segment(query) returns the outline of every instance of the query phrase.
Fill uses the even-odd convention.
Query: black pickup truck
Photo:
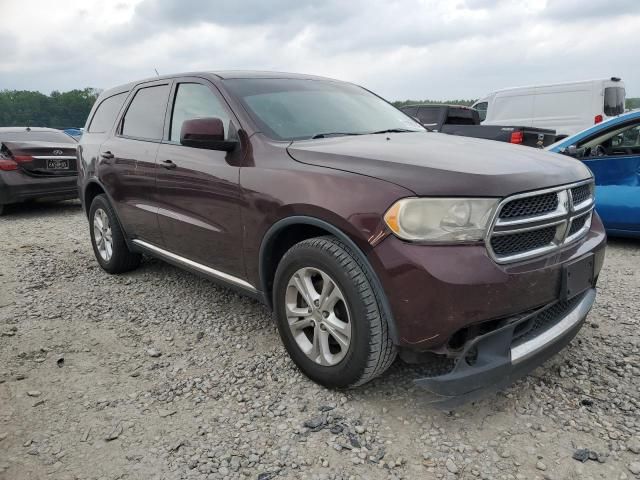
[[[480,125],[480,117],[478,111],[470,107],[456,105],[436,104],[420,104],[401,107],[403,112],[416,119],[429,130],[449,134],[494,140],[542,148],[555,142],[556,135],[554,130],[543,129],[531,127],[511,126]]]

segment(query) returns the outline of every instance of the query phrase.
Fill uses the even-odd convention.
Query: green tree
[[[400,108],[407,105],[422,104],[442,104],[459,105],[470,106],[478,100],[469,99],[467,100],[461,99],[455,100],[410,100],[396,101],[392,102],[394,106]]]
[[[627,98],[626,101],[625,108],[631,110],[640,108],[640,98],[635,97],[637,98]]]
[[[83,89],[76,89],[66,92],[53,91],[49,96],[37,91],[0,90],[0,126],[36,126],[56,128],[83,127],[87,117],[100,91],[93,88],[85,88]]]

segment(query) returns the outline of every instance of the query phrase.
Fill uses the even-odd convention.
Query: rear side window
[[[124,92],[107,98],[100,103],[92,119],[88,129],[88,133],[105,133],[109,131],[113,125],[120,110],[126,98],[128,92]]]
[[[179,142],[182,125],[185,120],[216,117],[222,120],[225,129],[225,136],[228,136],[231,130],[230,117],[226,110],[218,98],[209,88],[204,85],[195,83],[182,83],[178,85],[172,116],[170,139],[173,142]]]
[[[477,104],[472,108],[474,108],[478,111],[479,115],[480,121],[484,121],[486,119],[488,106],[488,102],[482,102]]]
[[[406,114],[412,117],[414,117],[417,115],[418,107],[404,107],[400,109]]]
[[[137,91],[124,117],[121,131],[122,135],[132,137],[150,140],[161,140],[163,135],[163,129],[169,90],[169,85],[159,85],[155,86],[142,88]]]
[[[454,125],[474,125],[479,124],[480,120],[478,114],[478,112],[472,109],[462,108],[450,108],[448,112],[446,123]]]
[[[418,112],[418,118],[422,124],[436,124],[438,123],[441,111],[440,107],[433,108],[427,107],[421,107]]]
[[[625,103],[625,89],[622,87],[606,87],[604,90],[604,114],[608,116],[615,116],[624,113]]]

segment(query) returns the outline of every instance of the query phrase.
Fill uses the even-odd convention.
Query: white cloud
[[[4,29],[0,35],[0,88],[37,89],[47,92],[89,86],[103,88],[153,75],[155,67],[162,73],[199,70],[262,69],[319,74],[352,81],[364,85],[390,99],[420,98],[474,98],[501,87],[616,75],[624,78],[629,95],[640,95],[640,68],[635,58],[634,39],[640,29],[640,3],[636,0],[592,0],[586,3],[578,0],[377,0],[329,1],[309,0],[241,1],[177,0],[123,0],[118,3],[95,0],[67,2],[65,8],[46,0],[1,0],[0,11]]]

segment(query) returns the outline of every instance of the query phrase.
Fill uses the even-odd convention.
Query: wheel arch
[[[84,188],[82,195],[82,201],[85,213],[88,217],[91,206],[92,201],[97,195],[104,194],[108,196],[105,188],[96,180],[90,180]]]
[[[100,194],[104,194],[114,211],[118,224],[124,235],[125,241],[129,249],[133,251],[137,251],[136,245],[131,242],[128,234],[123,224],[118,215],[116,204],[106,188],[98,179],[94,178],[88,181],[81,193],[82,197],[81,201],[85,211],[87,218],[89,218],[90,209],[94,198]]]
[[[259,257],[259,268],[260,286],[263,293],[264,300],[269,307],[273,309],[272,290],[275,271],[282,257],[290,247],[299,242],[307,239],[325,235],[333,235],[350,248],[364,267],[368,276],[372,280],[375,291],[380,293],[378,300],[385,313],[391,338],[396,345],[399,340],[395,322],[388,299],[380,281],[375,271],[371,265],[365,253],[349,235],[339,228],[324,220],[310,216],[297,215],[284,218],[272,225],[264,236],[260,246]]]

